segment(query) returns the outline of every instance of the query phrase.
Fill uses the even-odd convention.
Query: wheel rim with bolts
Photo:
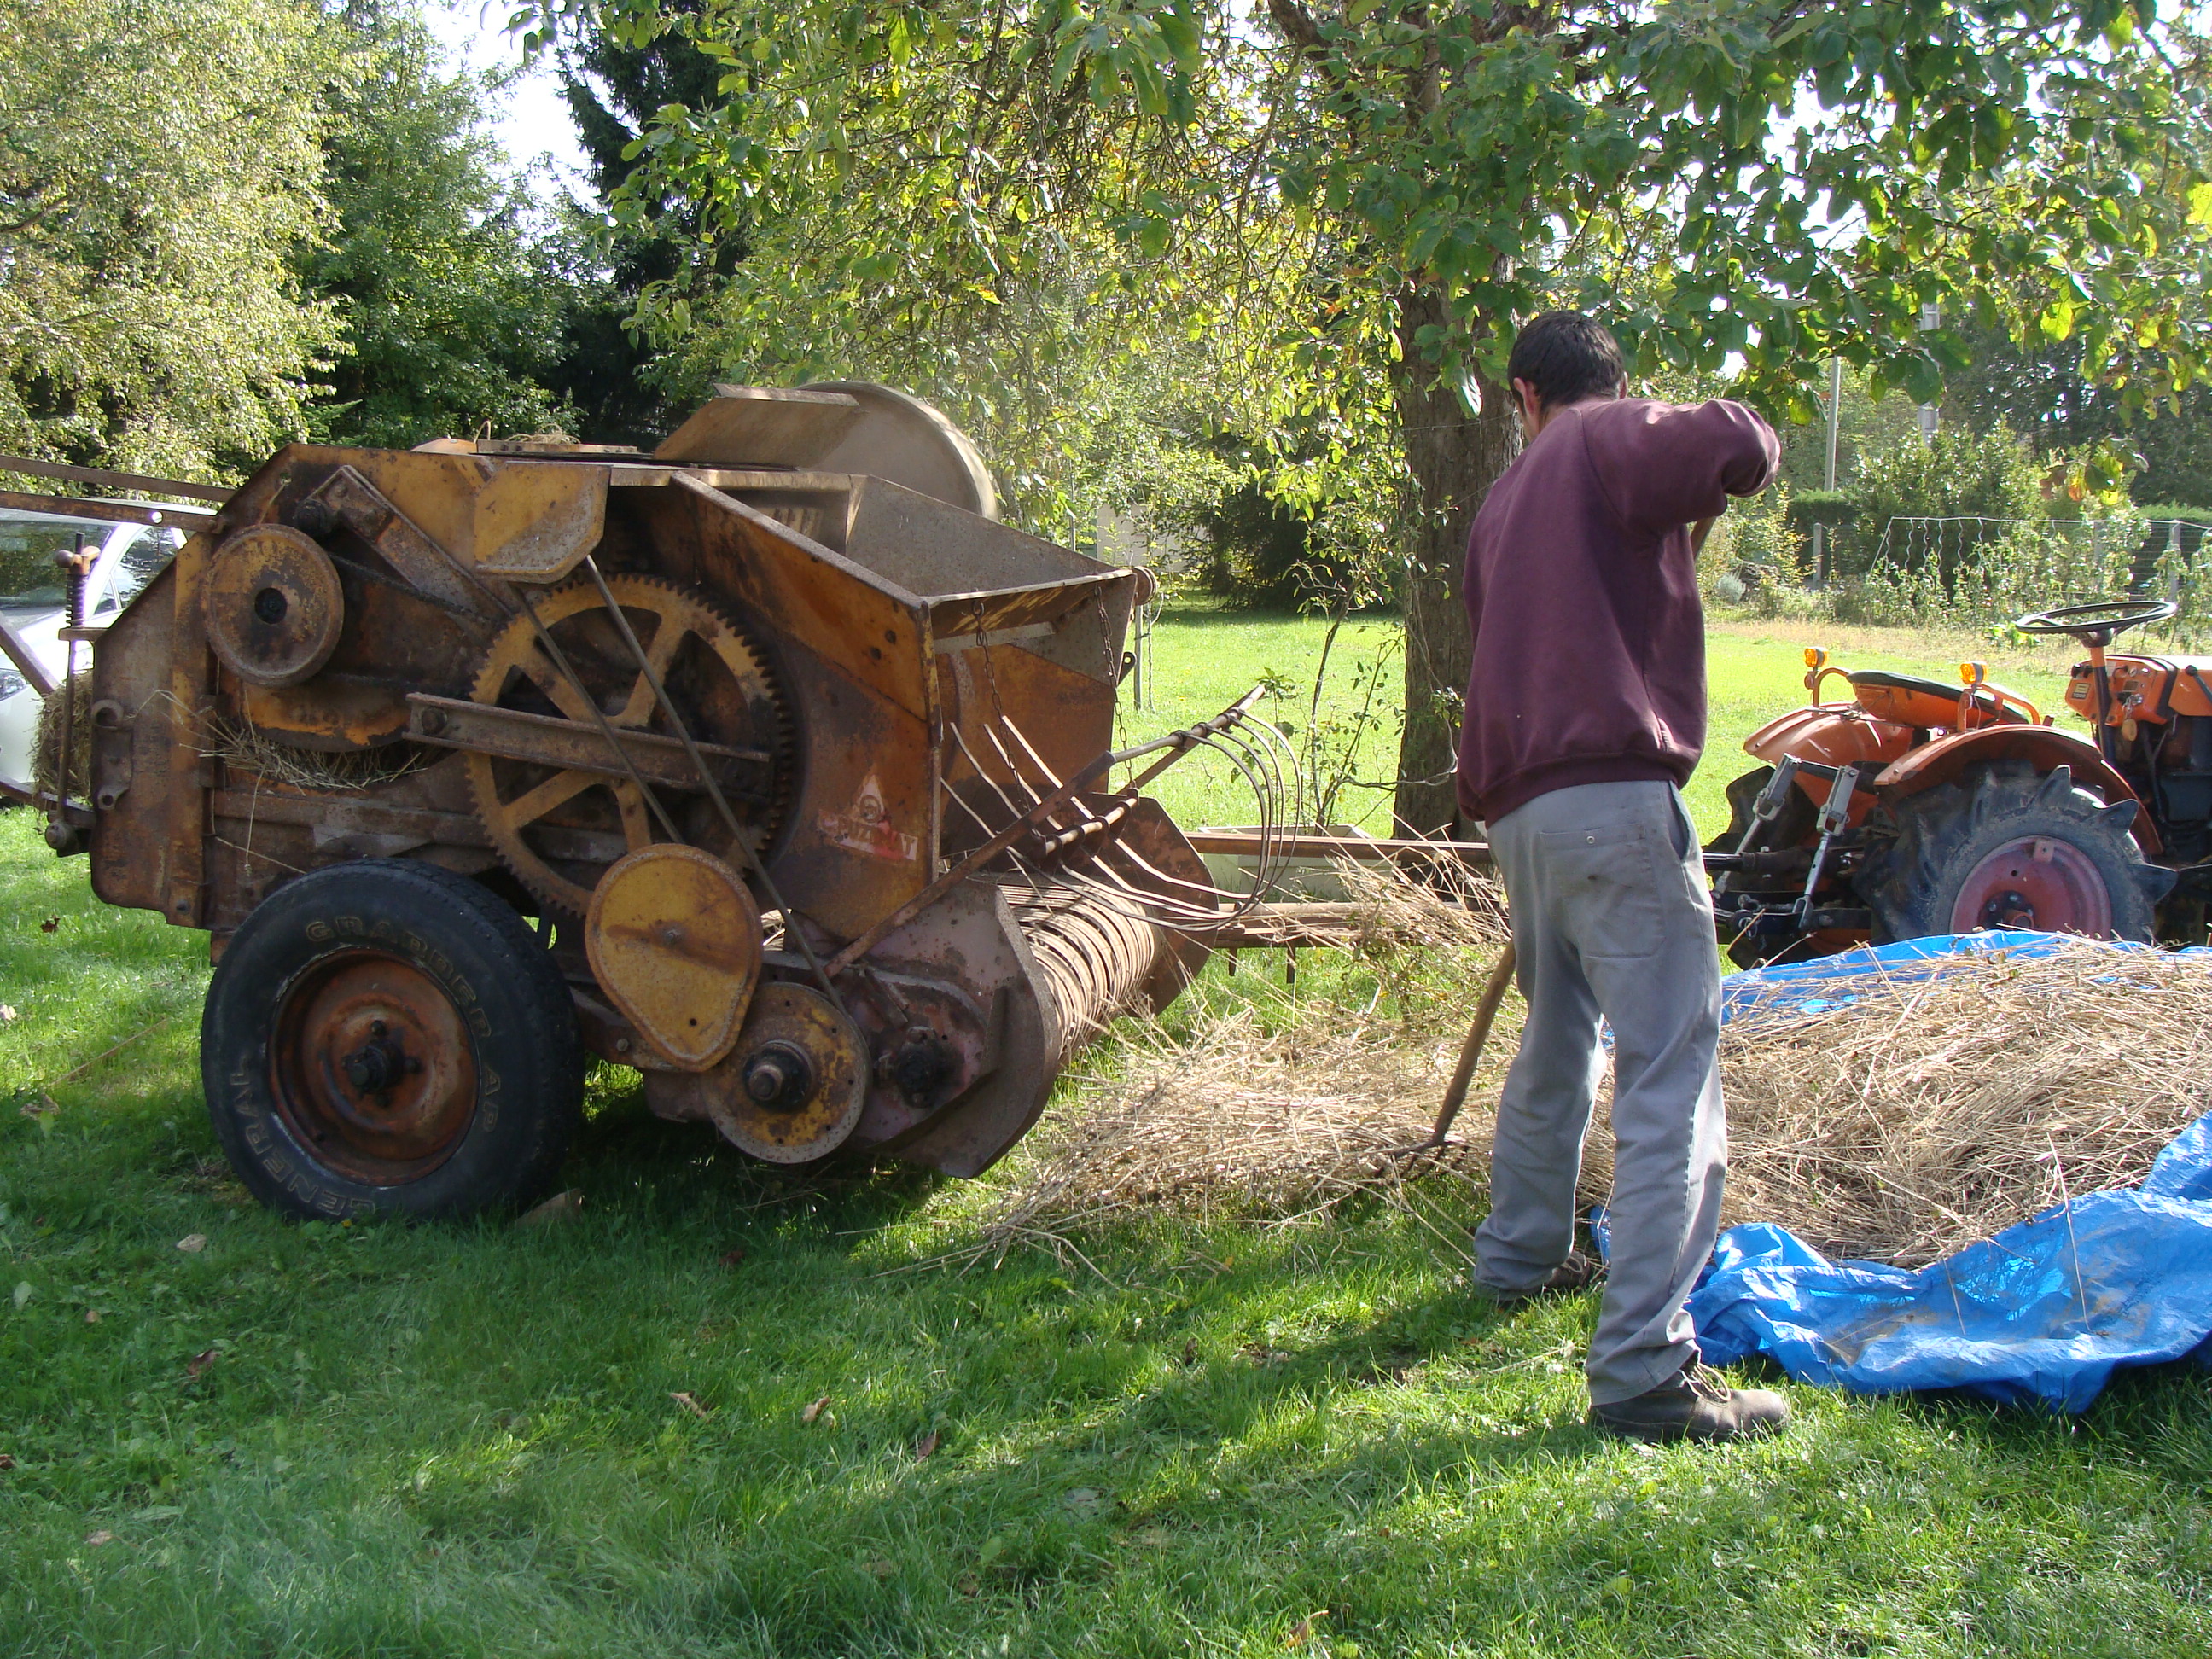
[[[1966,876],[1954,902],[1950,930],[1962,933],[1979,928],[2033,929],[2102,937],[2112,932],[2112,904],[2103,878],[2088,855],[2066,840],[2038,836],[2006,842],[1982,859]]]
[[[428,973],[402,957],[366,950],[341,952],[313,963],[283,994],[270,1043],[271,1082],[278,1109],[301,1145],[318,1162],[364,1183],[393,1184],[419,1178],[445,1162],[461,1142],[475,1114],[479,1081],[474,1048],[459,1007]]]

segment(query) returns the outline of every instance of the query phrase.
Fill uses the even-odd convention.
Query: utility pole
[[[1843,368],[1840,358],[1832,356],[1824,476],[1824,490],[1831,495],[1836,490]],[[1830,574],[1826,523],[1816,523],[1814,529],[1816,586],[1825,591]]]

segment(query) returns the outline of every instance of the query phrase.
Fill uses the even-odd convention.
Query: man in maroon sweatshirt
[[[1719,960],[1695,830],[1679,791],[1698,761],[1705,733],[1704,638],[1694,548],[1729,498],[1764,489],[1779,459],[1775,434],[1755,413],[1727,400],[1682,406],[1628,397],[1620,349],[1604,327],[1575,313],[1540,315],[1516,337],[1508,368],[1528,444],[1484,500],[1472,532],[1464,586],[1474,646],[1457,773],[1462,811],[1484,822],[1508,897],[1527,1023],[1498,1106],[1489,1215],[1477,1232],[1478,1278],[1505,1304],[1592,1282],[1596,1269],[1572,1248],[1577,1175],[1604,1066],[1600,1017],[1613,1036],[1615,1174],[1608,1214],[1610,1269],[1586,1367],[1595,1426],[1644,1440],[1733,1439],[1786,1423],[1787,1403],[1771,1391],[1732,1389],[1700,1365],[1686,1300],[1715,1243],[1725,1167],[1726,1131],[1717,1074]]]

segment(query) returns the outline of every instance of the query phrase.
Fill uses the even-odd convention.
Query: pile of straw
[[[64,697],[75,704],[70,714],[70,751],[66,798],[80,801],[88,800],[92,732],[90,676],[82,672],[42,700],[37,727],[33,787],[42,797],[53,797],[61,780]]]
[[[2201,958],[2113,951],[2083,940],[2043,958],[1994,951],[1854,982],[1846,999],[1809,1004],[1778,995],[1738,1013],[1724,1029],[1722,1062],[1732,1139],[1725,1222],[1779,1220],[1827,1253],[1918,1265],[1991,1235],[2077,1193],[2139,1182],[2164,1144],[2212,1104],[2212,969]],[[1299,999],[1263,975],[1239,975],[1240,1000],[1200,1009],[1183,1037],[1146,1025],[1105,1051],[1030,1152],[1033,1172],[988,1217],[979,1254],[1024,1238],[1059,1243],[1081,1224],[1136,1208],[1301,1216],[1364,1192],[1402,1199],[1407,1182],[1443,1173],[1482,1181],[1497,1092],[1516,1043],[1519,1002],[1510,996],[1449,1148],[1410,1158],[1399,1153],[1426,1138],[1480,981],[1497,951],[1496,917],[1401,884],[1384,894],[1368,879],[1376,925],[1359,943],[1384,986],[1364,1008]],[[1609,1183],[1611,1141],[1602,1097],[1582,1178],[1584,1199],[1601,1203]]]
[[[1781,1221],[1826,1253],[1920,1266],[2080,1194],[2140,1182],[2161,1147],[2212,1105],[2212,966],[2203,958],[2115,950],[2083,940],[2043,957],[2001,951],[1955,958],[1854,983],[1854,1000],[1802,1006],[1774,993],[1723,1027],[1721,1062],[1732,1145],[1724,1221]],[[1609,1137],[1594,1134],[1583,1188],[1601,1200],[1609,1170]]]

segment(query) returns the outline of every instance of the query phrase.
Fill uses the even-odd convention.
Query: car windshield
[[[87,549],[98,550],[121,533],[129,541],[109,567],[109,578],[89,602],[92,615],[112,614],[145,586],[170,562],[181,538],[178,531],[162,528],[120,526],[111,522],[39,513],[0,509],[0,609],[54,610],[66,604],[66,592],[52,561],[55,553],[71,548],[81,533]]]
[[[0,605],[11,608],[58,608],[64,603],[65,592],[52,559],[55,552],[69,549],[80,533],[88,547],[98,548],[117,527],[107,522],[37,513],[0,509]]]

